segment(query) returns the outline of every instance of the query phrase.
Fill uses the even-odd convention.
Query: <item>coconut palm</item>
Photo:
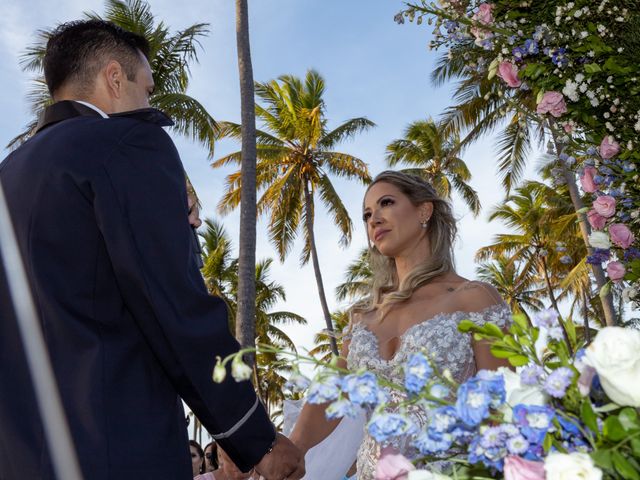
[[[522,313],[528,316],[527,311],[536,311],[541,310],[544,306],[540,298],[541,292],[537,285],[536,278],[522,273],[522,266],[518,261],[514,261],[504,254],[498,254],[495,258],[490,261],[484,262],[476,267],[476,275],[479,280],[489,283],[495,287],[500,295],[509,306],[514,313]]]
[[[85,18],[101,19],[108,20],[125,29],[144,36],[150,43],[150,54],[149,61],[152,69],[155,86],[154,92],[150,99],[150,105],[170,115],[176,124],[172,127],[174,131],[204,145],[212,158],[214,150],[214,142],[219,132],[217,124],[201,103],[186,93],[189,83],[190,65],[198,61],[198,49],[201,39],[208,34],[208,23],[197,23],[172,34],[165,23],[156,19],[152,13],[149,4],[142,0],[107,0],[104,15],[86,12]],[[47,41],[53,30],[40,30],[35,44],[29,47],[23,56],[21,64],[24,70],[37,74],[28,97],[35,118],[26,126],[25,131],[9,142],[8,148],[14,148],[18,146],[33,134],[39,115],[43,108],[53,103],[43,79],[43,60]]]
[[[406,127],[403,138],[392,141],[386,148],[386,159],[389,166],[394,167],[401,163],[409,167],[402,171],[421,176],[430,182],[441,196],[450,199],[454,189],[462,197],[471,211],[477,216],[481,207],[477,192],[467,183],[471,178],[471,174],[464,160],[458,156],[460,149],[460,137],[455,133],[445,134],[443,127],[432,120],[428,119],[413,122]]]
[[[256,138],[254,84],[250,49],[247,0],[236,0],[236,27],[237,49],[241,100],[241,116],[242,120],[241,137],[241,174],[245,187],[241,193],[240,235],[239,242],[238,306],[236,330],[236,336],[242,347],[247,347],[253,345],[256,333],[256,327],[254,322],[256,289],[255,280],[256,220]],[[249,354],[249,362],[253,363],[253,356]]]
[[[342,347],[342,342],[350,321],[350,315],[348,310],[338,310],[332,314],[332,320],[335,327],[335,331],[338,332],[335,336],[331,333],[325,330],[315,335],[314,340],[315,346],[309,353],[321,362],[326,363],[330,362],[333,356],[332,345],[331,340],[335,338],[340,350]]]
[[[364,248],[360,252],[355,260],[349,264],[345,273],[345,281],[336,288],[336,297],[338,301],[350,300],[355,303],[369,295],[373,276],[369,262],[369,252],[368,248]]]
[[[332,130],[328,130],[323,97],[325,87],[323,78],[311,69],[303,80],[291,75],[285,75],[266,83],[256,83],[256,93],[265,106],[256,105],[256,114],[265,129],[257,131],[257,189],[262,192],[258,202],[258,214],[269,213],[269,236],[282,261],[286,258],[298,233],[302,230],[304,245],[300,260],[302,266],[312,259],[322,309],[328,329],[332,330],[331,319],[323,284],[314,233],[316,197],[325,205],[341,234],[341,245],[349,244],[352,234],[352,221],[331,180],[332,175],[367,183],[370,177],[366,163],[354,156],[333,150],[339,143],[373,126],[373,122],[363,117],[350,119]],[[228,175],[226,191],[219,204],[219,210],[225,214],[240,205],[242,178],[240,171]],[[239,150],[212,163],[215,168],[240,163],[241,155]],[[222,130],[225,135],[236,138],[241,137],[241,125],[226,122]]]

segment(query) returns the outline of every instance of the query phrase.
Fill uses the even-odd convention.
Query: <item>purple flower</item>
[[[555,416],[555,412],[552,408],[545,406],[539,406],[518,404],[513,409],[514,422],[519,426],[522,434],[530,444],[541,445],[547,432],[552,426],[552,422]],[[535,456],[528,459],[536,459]]]
[[[553,397],[558,398],[562,398],[565,394],[566,390],[571,383],[574,373],[569,367],[560,367],[552,372],[546,379],[544,386],[546,392]]]
[[[540,366],[536,365],[531,365],[526,367],[521,371],[520,376],[521,383],[524,385],[537,385],[541,379],[544,374],[544,370]]]
[[[529,442],[520,434],[512,437],[508,439],[506,443],[507,449],[510,453],[516,455],[520,455],[524,453],[528,450],[529,446]]]
[[[524,50],[529,54],[534,55],[538,53],[539,51],[538,44],[535,40],[531,39],[527,39],[524,44]]]
[[[559,259],[561,263],[567,265],[572,263],[572,257],[569,255],[564,255]]]
[[[610,256],[610,249],[602,249],[594,248],[592,255],[587,256],[587,263],[597,265],[609,260]]]
[[[558,320],[558,312],[551,308],[549,308],[535,314],[532,320],[533,325],[537,327],[545,328],[549,329],[556,325]]]

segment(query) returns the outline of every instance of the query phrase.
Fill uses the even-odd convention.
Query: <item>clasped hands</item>
[[[219,456],[222,470],[228,480],[241,480],[253,478],[257,480],[261,477],[267,480],[299,480],[305,475],[304,458],[303,453],[285,436],[281,434],[277,434],[275,443],[273,449],[263,457],[259,463],[255,466],[253,471],[248,473],[242,473],[222,449],[219,450]]]

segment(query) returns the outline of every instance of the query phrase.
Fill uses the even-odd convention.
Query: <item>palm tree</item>
[[[544,306],[540,298],[540,290],[537,286],[535,277],[528,275],[522,273],[522,266],[518,261],[514,261],[504,254],[498,254],[493,260],[481,263],[476,269],[477,278],[494,286],[507,304],[514,313],[523,313],[528,317],[527,309],[535,311],[541,310]]]
[[[443,127],[430,119],[413,122],[405,129],[404,138],[392,141],[386,148],[386,159],[389,166],[394,167],[401,162],[411,167],[402,171],[421,176],[428,180],[435,188],[438,193],[445,198],[451,198],[453,189],[459,193],[475,216],[479,214],[481,206],[477,192],[467,183],[471,178],[471,174],[465,162],[457,155],[460,151],[460,137],[454,133],[448,135],[444,134]]]
[[[370,290],[373,278],[373,274],[369,262],[369,248],[363,248],[353,262],[349,264],[345,273],[345,281],[336,288],[336,297],[338,301],[350,300],[352,302],[356,303],[370,294]]]
[[[241,193],[238,288],[238,305],[236,329],[236,336],[242,347],[253,346],[256,334],[255,317],[255,304],[256,294],[255,275],[256,225],[257,210],[256,205],[256,142],[255,105],[253,75],[250,48],[247,0],[236,0],[236,31],[241,101],[241,177],[245,187]],[[253,355],[248,355],[250,363],[253,363]]]
[[[330,174],[364,183],[370,182],[370,177],[366,163],[351,155],[333,150],[339,143],[373,126],[373,122],[363,117],[350,119],[332,130],[328,130],[323,97],[325,80],[316,72],[310,69],[303,81],[293,75],[285,75],[266,83],[256,83],[256,93],[266,106],[256,105],[256,114],[266,129],[257,131],[257,188],[263,192],[258,202],[258,214],[270,213],[269,236],[283,262],[286,258],[301,227],[304,235],[304,246],[300,259],[302,266],[312,259],[321,304],[328,330],[332,332],[331,318],[324,289],[314,234],[315,204],[316,194],[329,211],[342,236],[340,244],[349,245],[352,233],[352,222],[331,181]],[[241,171],[227,176],[227,189],[219,204],[219,211],[226,213],[236,208],[241,201],[242,181]],[[235,152],[212,163],[215,168],[230,164],[240,164],[241,152]],[[237,139],[241,136],[241,125],[226,123],[223,128],[223,134]],[[333,340],[335,354],[338,348]]]
[[[198,48],[201,38],[208,34],[208,23],[198,23],[171,34],[165,22],[157,22],[148,3],[142,0],[107,0],[104,16],[94,13],[85,13],[86,18],[108,20],[125,29],[144,36],[150,43],[150,63],[156,88],[150,99],[150,105],[170,115],[176,124],[172,127],[174,131],[204,145],[212,158],[214,151],[214,143],[219,132],[218,125],[200,102],[186,94],[190,76],[190,64],[198,61]],[[24,131],[9,143],[8,148],[16,148],[33,134],[40,111],[52,102],[43,77],[43,60],[47,41],[53,30],[40,30],[36,43],[28,48],[22,59],[23,70],[36,73],[36,79],[28,97],[35,119],[27,125]]]
[[[328,363],[331,361],[333,354],[332,348],[334,344],[330,341],[337,338],[337,343],[340,349],[342,348],[343,335],[350,321],[350,315],[348,310],[338,310],[332,314],[332,319],[335,326],[335,330],[340,333],[336,335],[325,330],[315,335],[314,341],[315,347],[308,353],[317,358],[319,362]]]
[[[558,288],[558,281],[552,277],[552,271],[548,264],[548,257],[555,245],[555,238],[552,232],[552,220],[558,216],[558,212],[550,208],[546,203],[547,196],[552,189],[543,184],[535,182],[530,182],[517,189],[515,193],[507,197],[505,202],[493,208],[489,216],[490,220],[500,219],[509,227],[514,229],[516,233],[501,234],[496,235],[494,243],[478,250],[476,254],[476,259],[482,261],[492,258],[497,258],[501,255],[510,255],[513,262],[517,260],[523,262],[520,275],[522,281],[537,274],[542,278],[549,298],[554,308],[558,311],[557,298],[555,293]]]
[[[230,330],[234,332],[238,300],[238,259],[232,256],[232,242],[221,223],[211,219],[205,219],[205,231],[200,233],[203,245],[204,266],[202,272],[209,292],[223,299],[228,307]],[[279,326],[291,324],[306,325],[306,319],[292,312],[279,310],[273,311],[277,303],[286,301],[286,294],[283,286],[270,280],[270,269],[273,259],[264,259],[255,264],[255,281],[256,289],[254,322],[256,330],[255,344],[284,348],[290,351],[296,351],[295,343]],[[254,366],[255,386],[269,411],[276,409],[283,399],[282,394],[287,379],[282,374],[288,371],[289,365],[282,362],[281,356],[268,352],[262,352],[257,355]]]

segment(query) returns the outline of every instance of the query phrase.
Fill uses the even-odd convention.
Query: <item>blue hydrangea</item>
[[[373,373],[369,372],[366,372],[361,374],[351,374],[346,376],[342,384],[342,390],[349,395],[351,402],[358,405],[376,405],[378,402],[378,397],[379,389],[377,379]]]
[[[537,385],[540,381],[544,374],[544,371],[542,367],[537,365],[530,365],[522,369],[520,376],[520,380],[523,385]]]
[[[497,408],[505,402],[506,394],[504,378],[502,374],[494,371],[484,370],[480,370],[475,377],[483,381],[491,397],[491,402],[490,406],[493,408]]]
[[[433,372],[433,370],[426,357],[420,353],[415,353],[410,356],[404,368],[405,377],[404,384],[408,392],[416,394],[420,392],[425,387]]]
[[[307,402],[314,404],[319,404],[329,402],[337,399],[340,393],[342,382],[342,378],[334,374],[326,375],[317,380],[313,381],[309,389],[307,396]]]
[[[481,421],[487,417],[489,413],[489,408],[492,399],[485,382],[477,378],[473,378],[459,386],[457,393],[456,409],[459,418],[466,424],[470,426],[478,425]]]
[[[345,417],[356,418],[357,414],[356,409],[353,403],[348,400],[343,398],[336,401],[330,404],[326,409],[326,417],[329,419],[341,418]]]
[[[407,416],[401,414],[391,413],[378,413],[373,415],[368,425],[368,433],[379,443],[383,443],[394,437],[402,435],[411,435],[418,430]]]
[[[565,395],[566,391],[574,376],[574,371],[567,367],[560,367],[552,372],[547,378],[544,384],[545,391],[554,398],[561,398]]]

